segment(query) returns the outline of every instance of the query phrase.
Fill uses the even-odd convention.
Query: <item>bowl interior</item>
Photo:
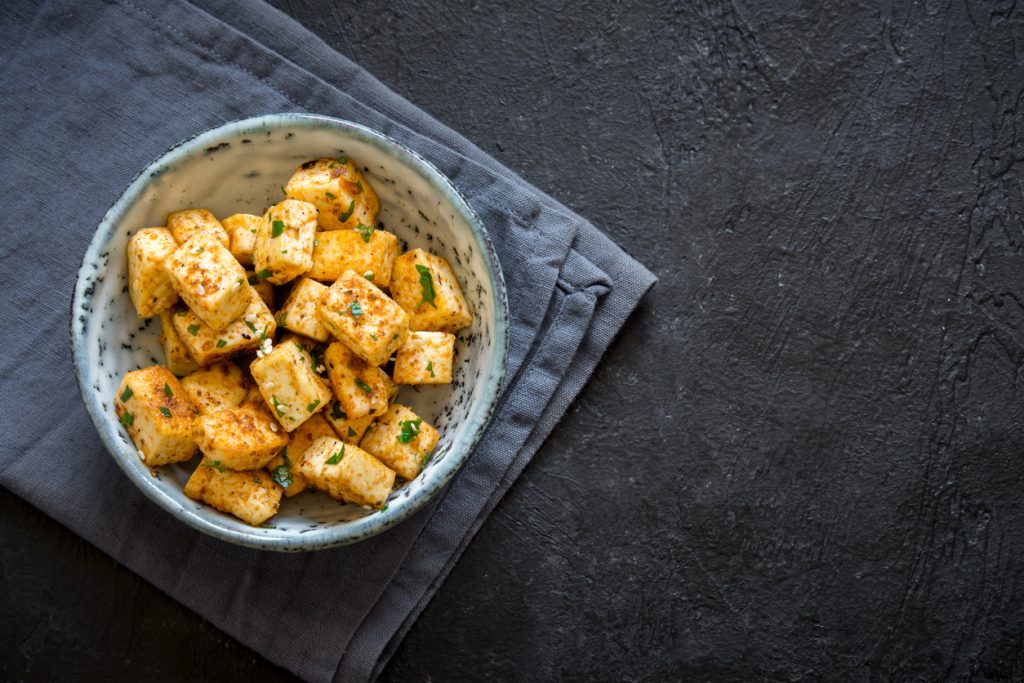
[[[327,118],[298,115],[275,115],[225,125],[175,147],[137,178],[104,219],[83,262],[78,281],[72,319],[72,337],[82,394],[105,443],[124,470],[150,497],[197,528],[227,540],[251,546],[283,550],[301,550],[347,543],[372,535],[414,512],[453,475],[481,434],[496,400],[505,364],[506,309],[499,267],[473,213],[446,180],[415,154],[365,128]],[[422,475],[394,490],[384,511],[369,511],[357,505],[343,505],[319,493],[304,493],[286,500],[267,527],[255,528],[185,497],[181,489],[198,460],[152,472],[135,456],[135,449],[113,412],[112,398],[125,372],[163,362],[159,318],[142,321],[136,315],[128,295],[125,249],[128,238],[140,228],[163,225],[168,212],[185,207],[205,207],[221,218],[236,213],[262,214],[267,207],[283,199],[282,187],[299,163],[309,159],[344,154],[357,161],[381,199],[380,223],[411,248],[417,246],[450,260],[474,315],[474,325],[458,334],[452,385],[402,388],[400,400],[440,429],[441,441]]]

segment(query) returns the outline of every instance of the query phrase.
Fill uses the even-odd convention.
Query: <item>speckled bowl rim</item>
[[[411,516],[451,480],[478,443],[496,408],[507,365],[509,316],[506,287],[495,249],[477,215],[451,181],[426,159],[390,137],[362,125],[323,115],[299,113],[285,113],[259,116],[228,122],[179,142],[143,169],[106,213],[84,255],[76,279],[69,324],[72,352],[78,385],[86,407],[107,450],[133,483],[152,501],[193,528],[220,539],[251,548],[290,552],[324,549],[357,542],[380,533]],[[225,140],[281,128],[319,128],[327,127],[374,147],[411,168],[430,184],[466,221],[485,262],[493,296],[495,315],[493,341],[495,346],[492,363],[480,380],[482,395],[467,418],[468,426],[451,446],[445,457],[419,476],[426,478],[417,492],[390,500],[387,509],[338,525],[282,535],[265,535],[255,528],[251,531],[222,528],[182,505],[159,486],[157,480],[135,465],[138,456],[115,437],[116,422],[102,409],[100,396],[93,390],[85,343],[84,305],[92,299],[92,279],[86,275],[87,265],[100,259],[128,208],[133,205],[152,179],[173,166]]]

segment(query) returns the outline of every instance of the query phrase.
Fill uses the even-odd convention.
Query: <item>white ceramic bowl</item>
[[[86,253],[78,275],[72,308],[71,336],[75,366],[84,402],[106,447],[130,479],[153,501],[186,523],[217,538],[251,547],[284,551],[302,551],[347,544],[375,535],[411,515],[446,484],[473,450],[496,406],[506,366],[508,311],[503,279],[494,250],[475,214],[451,183],[422,157],[381,134],[356,124],[321,116],[282,113],[228,123],[180,143],[143,170],[104,217]],[[185,207],[205,207],[221,217],[240,212],[262,214],[266,207],[283,199],[281,188],[301,161],[345,154],[358,162],[381,199],[380,223],[412,246],[445,256],[453,266],[476,322],[458,335],[453,383],[447,386],[403,387],[401,399],[440,430],[441,438],[434,456],[419,477],[393,491],[384,511],[368,511],[359,506],[341,504],[319,493],[305,493],[285,500],[268,527],[257,528],[187,498],[181,489],[198,460],[152,471],[137,458],[136,451],[113,411],[112,399],[122,377],[128,371],[163,362],[158,317],[144,322],[136,316],[127,292],[125,246],[131,234],[140,228],[162,224],[168,212]]]

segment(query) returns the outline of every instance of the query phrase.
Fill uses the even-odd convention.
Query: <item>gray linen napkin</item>
[[[0,190],[5,198],[0,283],[4,295],[0,318],[0,482],[207,619],[273,661],[309,680],[364,680],[375,676],[484,520],[552,430],[654,278],[586,221],[529,185],[472,145],[398,96],[287,17],[263,3],[110,0],[106,2],[5,3],[0,8],[0,91],[4,104],[0,118]],[[512,318],[509,374],[499,408],[481,443],[452,483],[426,509],[387,533],[350,547],[297,555],[272,554],[235,547],[199,534],[155,507],[133,488],[103,449],[78,397],[66,334],[71,291],[82,254],[104,212],[141,168],[178,140],[228,120],[261,113],[298,110],[322,113],[370,125],[417,150],[450,176],[481,217],[494,241],[507,280]]]

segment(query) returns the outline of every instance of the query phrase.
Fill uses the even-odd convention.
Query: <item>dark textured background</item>
[[[1021,679],[1024,675],[1024,453],[1024,268],[1021,171],[1024,158],[1024,11],[1013,3],[905,2],[879,9],[876,3],[753,2],[517,3],[324,2],[276,0],[279,6],[404,95],[600,226],[662,278],[560,427],[481,531],[382,676],[387,681],[496,677],[504,680],[815,679]],[[220,633],[5,491],[0,496],[0,678],[42,680],[54,677],[183,680],[288,680],[288,675]]]

